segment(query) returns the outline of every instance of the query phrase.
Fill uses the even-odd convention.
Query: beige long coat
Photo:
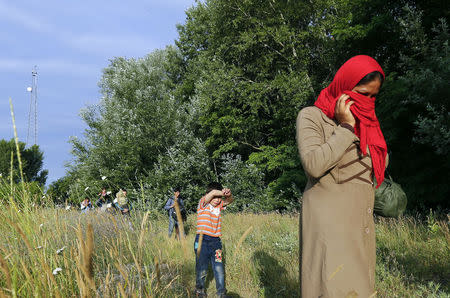
[[[375,236],[373,216],[374,188],[371,181],[372,163],[369,155],[363,156],[359,149],[359,139],[348,129],[337,125],[318,108],[313,106],[301,110],[297,119],[297,141],[302,165],[308,177],[308,181],[302,200],[300,239],[301,250],[301,292],[303,298],[332,297],[370,297],[374,292],[375,254]]]

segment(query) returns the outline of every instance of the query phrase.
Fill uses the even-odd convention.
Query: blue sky
[[[71,158],[69,141],[70,136],[82,137],[85,126],[78,114],[80,109],[89,104],[97,103],[100,98],[98,83],[102,73],[102,69],[108,65],[111,58],[121,56],[129,58],[134,57],[141,57],[156,49],[172,44],[177,37],[176,23],[184,23],[186,9],[194,5],[195,0],[155,0],[143,1],[93,0],[63,1],[59,0],[25,1],[21,0],[11,1],[0,0],[0,138],[9,140],[14,136],[9,105],[9,96],[13,101],[19,140],[25,142],[27,137],[28,117],[30,95],[26,90],[31,84],[31,72],[33,67],[37,65],[38,79],[37,97],[38,101],[38,144],[44,153],[44,168],[49,169],[49,178],[47,184],[65,175],[65,165]]]

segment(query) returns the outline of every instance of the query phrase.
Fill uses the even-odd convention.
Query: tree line
[[[236,199],[233,210],[262,211],[297,209],[306,181],[298,156],[295,137],[295,119],[300,109],[313,103],[321,90],[329,84],[340,65],[355,54],[366,54],[376,58],[388,76],[378,97],[376,110],[387,142],[390,155],[388,174],[403,186],[408,196],[410,209],[448,208],[449,187],[448,183],[450,130],[449,103],[450,60],[448,23],[450,14],[448,5],[441,1],[327,0],[305,1],[208,0],[197,3],[186,11],[185,22],[177,26],[178,37],[174,44],[138,59],[114,58],[104,70],[100,83],[101,97],[98,104],[88,106],[79,113],[87,126],[83,138],[71,138],[73,160],[68,166],[67,175],[50,185],[49,193],[63,201],[86,195],[95,195],[101,186],[134,188],[135,199],[148,208],[161,208],[173,188],[178,185],[186,199],[186,208],[193,210],[207,183],[215,179],[232,189]]]

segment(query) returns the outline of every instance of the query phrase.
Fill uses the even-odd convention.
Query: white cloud
[[[14,7],[0,0],[0,18],[4,21],[8,21],[23,27],[33,32],[50,35],[54,41],[58,41],[73,49],[80,50],[87,53],[101,54],[109,57],[116,56],[134,56],[143,55],[158,47],[158,43],[152,40],[149,36],[128,34],[124,32],[116,34],[113,32],[102,33],[100,28],[100,32],[92,33],[68,31],[61,26],[67,24],[55,24],[47,22],[34,14],[26,12],[25,10]],[[123,13],[128,9],[122,7]],[[113,12],[119,14],[119,10]],[[182,5],[183,1],[177,5]],[[119,17],[117,15],[113,18]]]
[[[96,33],[98,34],[89,34],[75,35],[65,41],[72,46],[80,50],[103,54],[107,54],[109,56],[117,56],[144,55],[157,47],[157,44],[147,37],[135,35],[104,35]]]
[[[35,32],[46,33],[50,33],[54,32],[54,27],[40,19],[34,15],[29,14],[24,11],[8,5],[8,4],[0,0],[0,17],[4,20],[8,20],[12,22],[20,25],[26,28]]]

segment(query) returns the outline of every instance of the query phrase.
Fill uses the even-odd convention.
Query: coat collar
[[[337,126],[338,125],[336,121],[334,119],[330,119],[329,117],[325,115],[321,109],[315,106],[312,106],[319,111],[321,116],[324,121],[334,126]]]

